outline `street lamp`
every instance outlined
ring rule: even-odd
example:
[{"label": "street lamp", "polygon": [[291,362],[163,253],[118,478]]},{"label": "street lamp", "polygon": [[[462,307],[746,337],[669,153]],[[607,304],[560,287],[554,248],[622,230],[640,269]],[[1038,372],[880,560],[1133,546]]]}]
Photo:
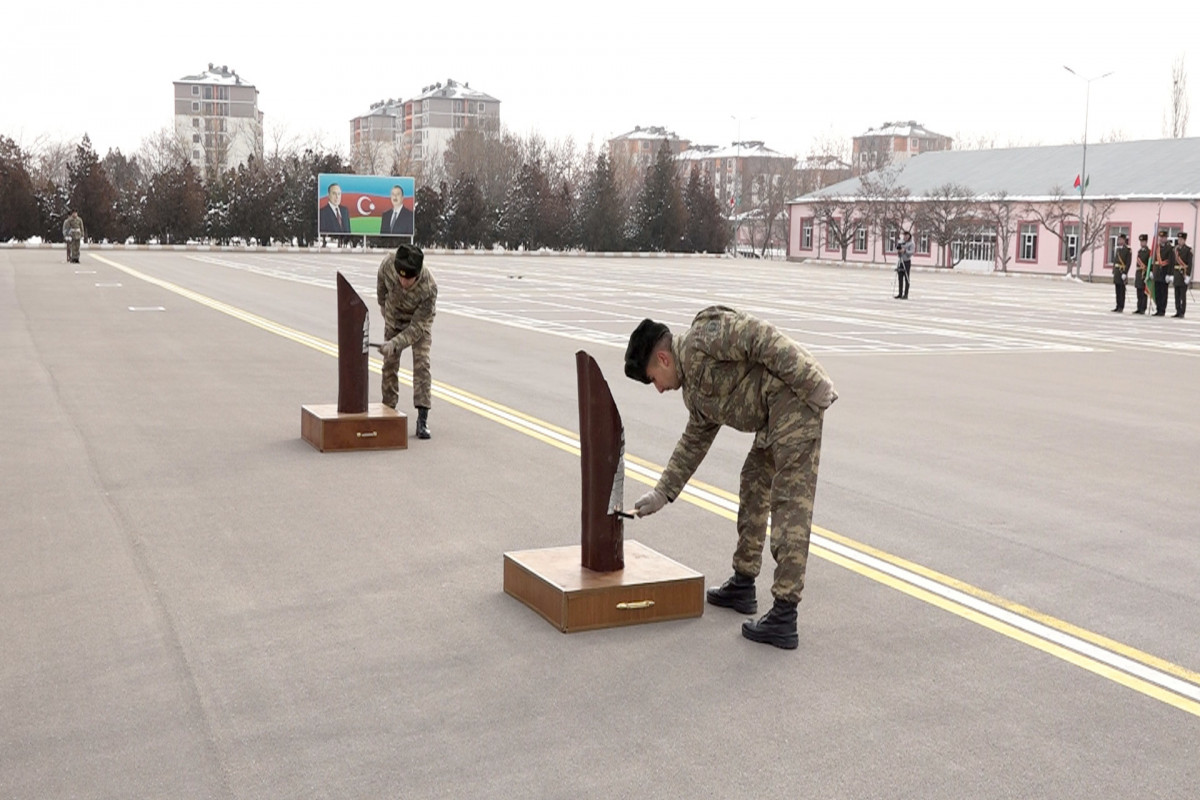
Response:
[{"label": "street lamp", "polygon": [[[741,127],[742,117],[737,115],[730,115],[730,119],[735,120],[738,124],[735,145],[737,154],[732,175],[733,179],[733,186],[731,192],[731,218],[740,212],[741,178],[741,171],[742,167],[740,159],[741,135]],[[738,257],[738,231],[740,227],[740,222],[734,222],[733,241],[734,257]],[[757,120],[757,116],[746,118],[750,121]],[[752,230],[751,239],[752,249],[754,244]]]},{"label": "street lamp", "polygon": [[[1084,197],[1088,181],[1086,170],[1086,162],[1088,119],[1090,104],[1090,86],[1091,82],[1110,76],[1113,72],[1108,72],[1102,75],[1089,78],[1080,75],[1068,66],[1063,65],[1064,69],[1084,81],[1086,86],[1085,97],[1085,123],[1083,137],[1082,169],[1080,176],[1080,198],[1079,225],[1076,246],[1077,277],[1081,267],[1082,249],[1085,225],[1084,218]],[[1089,280],[1093,278],[1094,268],[1094,258],[1089,274]]]}]

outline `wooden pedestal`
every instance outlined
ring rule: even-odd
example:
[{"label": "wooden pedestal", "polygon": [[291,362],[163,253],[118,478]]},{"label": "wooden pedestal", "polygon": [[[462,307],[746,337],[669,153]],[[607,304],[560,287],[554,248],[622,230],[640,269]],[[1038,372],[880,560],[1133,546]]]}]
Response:
[{"label": "wooden pedestal", "polygon": [[581,566],[581,549],[579,545],[504,553],[504,591],[520,600],[564,632],[570,632],[701,616],[704,608],[704,584],[702,575],[632,539],[624,542],[624,569],[606,573],[595,572]]},{"label": "wooden pedestal", "polygon": [[338,413],[336,404],[302,406],[301,437],[322,452],[333,451],[375,449],[406,449],[408,444],[407,415],[380,403],[368,404],[367,412],[354,414]]}]

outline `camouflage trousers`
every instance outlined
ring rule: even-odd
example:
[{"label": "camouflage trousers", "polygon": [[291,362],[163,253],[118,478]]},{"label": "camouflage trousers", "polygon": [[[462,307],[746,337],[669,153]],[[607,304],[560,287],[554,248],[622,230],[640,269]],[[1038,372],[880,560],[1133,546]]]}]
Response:
[{"label": "camouflage trousers", "polygon": [[[413,364],[413,405],[418,408],[431,408],[432,383],[430,362],[431,336],[417,340],[411,347]],[[395,409],[399,398],[399,373],[400,353],[398,352],[384,359],[382,367],[382,403]],[[385,338],[390,339],[399,333],[401,329],[385,328]]]},{"label": "camouflage trousers", "polygon": [[733,570],[746,575],[757,576],[760,571],[764,545],[770,520],[771,554],[776,564],[772,592],[773,598],[799,603],[803,589],[808,556],[819,461],[821,436],[819,420],[813,437],[813,412],[794,397],[779,403],[784,407],[771,409],[773,431],[768,432],[769,445],[753,447],[744,462],[740,478],[740,502],[737,521],[738,542],[733,559]]},{"label": "camouflage trousers", "polygon": [[80,257],[80,240],[75,238],[69,238],[66,243],[67,257],[70,262],[78,261]]}]

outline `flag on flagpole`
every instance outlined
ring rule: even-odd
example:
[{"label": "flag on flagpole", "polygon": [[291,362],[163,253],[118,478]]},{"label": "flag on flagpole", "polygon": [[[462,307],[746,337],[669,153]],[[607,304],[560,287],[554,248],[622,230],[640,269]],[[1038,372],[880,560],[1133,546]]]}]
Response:
[{"label": "flag on flagpole", "polygon": [[1072,188],[1079,189],[1081,185],[1081,177],[1078,173]]},{"label": "flag on flagpole", "polygon": [[1087,188],[1090,182],[1090,175],[1083,179],[1081,184],[1081,176],[1077,174],[1077,176],[1073,185],[1074,189],[1082,191],[1082,190]]}]

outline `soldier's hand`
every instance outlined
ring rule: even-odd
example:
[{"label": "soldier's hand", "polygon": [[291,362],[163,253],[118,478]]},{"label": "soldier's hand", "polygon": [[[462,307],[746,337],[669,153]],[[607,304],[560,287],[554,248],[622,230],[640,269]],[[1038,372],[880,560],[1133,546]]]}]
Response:
[{"label": "soldier's hand", "polygon": [[812,391],[806,401],[809,406],[816,412],[822,411],[830,406],[839,397],[831,382],[827,379],[823,379]]},{"label": "soldier's hand", "polygon": [[394,339],[389,339],[380,346],[380,353],[386,358],[390,358],[395,354],[397,355],[403,350]]},{"label": "soldier's hand", "polygon": [[653,489],[642,496],[635,503],[635,511],[639,517],[644,517],[652,514],[658,511],[666,505],[667,499],[665,495],[657,489]]}]

